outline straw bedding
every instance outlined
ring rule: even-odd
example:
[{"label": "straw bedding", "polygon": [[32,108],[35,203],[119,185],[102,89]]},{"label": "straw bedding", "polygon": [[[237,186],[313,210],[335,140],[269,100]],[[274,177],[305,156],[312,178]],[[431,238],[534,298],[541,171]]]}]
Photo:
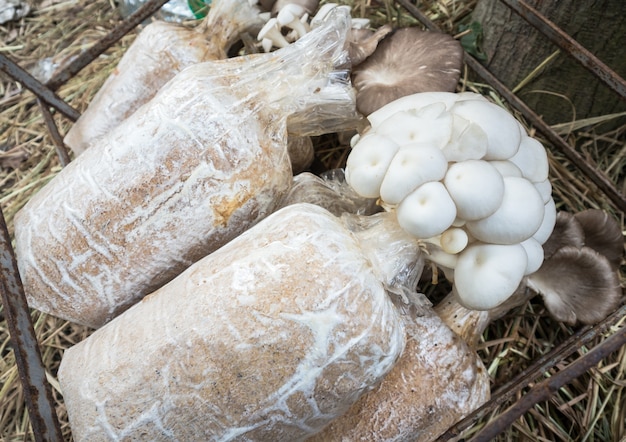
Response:
[{"label": "straw bedding", "polygon": [[[538,403],[513,424],[498,440],[603,441],[618,441],[626,439],[626,347],[602,360],[597,367],[563,387],[548,401]],[[0,50],[28,70],[62,63],[104,36],[121,18],[112,0],[46,0],[35,2],[30,15],[18,21],[0,25]],[[35,192],[48,182],[61,168],[39,108],[31,93],[1,73],[0,78],[0,204],[11,233],[15,214]],[[496,389],[541,356],[567,339],[580,327],[569,327],[550,319],[540,300],[536,299],[512,311],[487,329],[480,344],[479,353],[488,369]],[[608,176],[622,193],[626,193],[626,117],[605,116],[592,121],[580,121],[557,127],[570,144]],[[0,441],[33,440],[4,315],[0,309]],[[557,150],[548,146],[554,197],[558,209],[574,212],[588,208],[602,208],[616,218],[624,229],[624,215],[583,175]],[[57,369],[64,350],[88,336],[88,329],[33,311],[33,321],[64,434],[70,440],[70,429],[56,378]],[[133,31],[58,90],[58,94],[81,112],[137,34]],[[467,24],[475,1],[429,0],[418,3],[419,8],[445,31],[454,35],[458,33],[460,24]],[[373,0],[356,0],[352,3],[354,15],[370,18],[375,27],[387,22],[399,26],[420,25],[405,10],[391,2],[377,2]],[[348,150],[335,135],[315,138],[318,171],[343,166]],[[471,80],[472,76],[467,72],[458,88],[483,93],[506,106],[488,86]],[[601,334],[569,358],[557,362],[556,369],[563,367],[601,342],[605,338]],[[493,409],[466,436],[479,429],[522,395],[518,392],[511,401]],[[447,292],[446,282],[422,288],[434,299]],[[56,114],[55,120],[62,135],[67,132],[72,122]],[[605,131],[603,123],[610,118],[613,124]],[[623,317],[613,328],[625,326]],[[539,375],[533,382],[540,382],[544,377]]]}]

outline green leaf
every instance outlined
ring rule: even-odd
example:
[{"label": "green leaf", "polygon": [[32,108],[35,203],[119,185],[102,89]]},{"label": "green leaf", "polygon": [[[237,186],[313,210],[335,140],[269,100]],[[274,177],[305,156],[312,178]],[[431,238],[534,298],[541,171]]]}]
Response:
[{"label": "green leaf", "polygon": [[468,32],[460,38],[460,42],[465,51],[476,58],[484,62],[487,58],[486,54],[482,50],[481,45],[483,36],[482,25],[478,22],[472,22],[468,25],[459,25],[459,32]]},{"label": "green leaf", "polygon": [[194,16],[198,19],[204,18],[207,15],[211,1],[212,0],[188,0],[187,2],[191,11],[193,12]]}]

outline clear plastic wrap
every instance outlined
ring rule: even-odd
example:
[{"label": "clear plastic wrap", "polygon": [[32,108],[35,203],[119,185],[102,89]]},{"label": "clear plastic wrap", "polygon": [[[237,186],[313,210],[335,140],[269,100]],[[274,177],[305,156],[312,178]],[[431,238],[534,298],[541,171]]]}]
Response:
[{"label": "clear plastic wrap", "polygon": [[343,169],[333,169],[322,173],[319,177],[306,171],[295,176],[290,190],[281,201],[281,207],[300,202],[305,202],[321,206],[335,215],[340,216],[344,213],[350,213],[364,215],[370,215],[381,210],[376,204],[376,199],[362,198],[346,183]]},{"label": "clear plastic wrap", "polygon": [[259,9],[247,0],[215,0],[207,17],[202,23],[194,28],[185,27],[176,23],[156,21],[147,25],[128,49],[117,66],[94,97],[86,110],[68,132],[64,140],[76,155],[80,154],[96,139],[115,127],[153,97],[165,83],[186,67],[203,61],[226,59],[229,47],[239,39],[240,34],[246,30],[260,28],[263,23]]},{"label": "clear plastic wrap", "polygon": [[[404,348],[404,328],[386,290],[389,281],[400,281],[392,272],[416,261],[420,250],[403,247],[404,253],[396,253],[402,231],[389,231],[384,224],[392,218],[369,220],[395,265],[382,267],[371,259],[365,225],[356,235],[338,218],[314,204],[298,204],[283,208],[204,259],[81,342],[65,352],[58,374],[75,441],[130,440],[243,440],[298,441],[317,432],[348,409],[362,394],[373,388],[391,368]],[[414,277],[402,278],[409,283]]]},{"label": "clear plastic wrap", "polygon": [[[353,123],[357,117],[352,89],[349,84],[334,85],[332,73],[345,61],[345,38],[350,26],[350,16],[339,8],[327,21],[289,47],[272,53],[197,64],[182,71],[150,101],[71,163],[28,202],[15,218],[16,254],[29,303],[35,308],[75,322],[98,327],[177,275],[194,262],[215,250],[272,212],[291,185],[292,175],[286,148],[287,118],[297,111],[302,116],[312,109],[300,127],[308,126],[313,134]],[[328,86],[336,98],[320,107],[320,97]]]},{"label": "clear plastic wrap", "polygon": [[452,425],[488,400],[490,395],[490,378],[479,357],[472,348],[476,335],[481,333],[488,322],[487,312],[468,311],[450,301],[445,315],[439,316],[425,297],[415,291],[424,266],[425,255],[419,251],[418,240],[404,231],[397,222],[394,213],[386,212],[365,216],[355,214],[379,210],[374,199],[364,198],[355,193],[347,183],[342,169],[335,169],[320,177],[307,173],[294,177],[294,183],[283,204],[288,205],[303,201],[320,205],[339,217],[355,235],[374,267],[396,307],[402,313],[400,317],[406,331],[407,344],[398,361],[377,387],[360,398],[348,412],[335,420],[321,432],[307,440],[324,442],[329,440],[347,442],[364,440],[373,441],[433,441]]}]

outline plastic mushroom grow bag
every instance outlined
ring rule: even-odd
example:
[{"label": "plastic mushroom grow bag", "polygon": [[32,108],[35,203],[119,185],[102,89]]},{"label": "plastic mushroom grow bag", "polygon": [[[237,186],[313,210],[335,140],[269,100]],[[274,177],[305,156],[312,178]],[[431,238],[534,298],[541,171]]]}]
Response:
[{"label": "plastic mushroom grow bag", "polygon": [[[393,258],[384,255],[390,237],[395,239],[393,252],[416,253],[416,259],[404,268],[406,278],[398,290],[390,287],[396,294],[390,296],[400,313],[400,320],[406,333],[406,345],[400,357],[391,370],[376,387],[362,396],[346,413],[334,420],[321,432],[311,437],[308,441],[418,441],[422,442],[433,441],[454,424],[487,401],[490,396],[490,376],[473,347],[491,319],[488,312],[468,310],[459,305],[452,294],[447,297],[443,308],[438,305],[435,311],[425,296],[415,292],[427,254],[415,251],[419,244],[414,237],[403,232],[392,213],[375,213],[373,200],[358,196],[346,182],[341,168],[326,172],[321,178],[308,173],[294,176],[294,184],[282,204],[295,204],[299,201],[313,202],[354,225],[380,223],[380,229],[364,229],[360,237],[367,240],[368,247],[381,252],[377,263],[395,262]],[[353,216],[359,212],[371,216]]]},{"label": "plastic mushroom grow bag", "polygon": [[164,84],[186,67],[203,61],[225,59],[229,48],[236,42],[241,33],[249,29],[260,28],[263,24],[259,9],[248,0],[215,0],[206,19],[198,27],[190,28],[174,23],[162,21],[155,21],[146,26],[126,52],[116,67],[95,96],[84,113],[72,127],[67,134],[64,141],[76,155],[80,154],[95,140],[115,127],[153,97]]},{"label": "plastic mushroom grow bag", "polygon": [[197,64],[182,71],[149,102],[65,168],[26,204],[15,218],[16,256],[30,305],[45,312],[96,328],[173,278],[197,260],[209,254],[275,210],[292,179],[286,144],[287,124],[307,136],[354,124],[357,117],[352,89],[345,72],[337,69],[346,62],[345,38],[350,26],[350,16],[339,8],[328,20],[291,46],[272,53]]},{"label": "plastic mushroom grow bag", "polygon": [[194,264],[182,274],[65,352],[58,374],[75,441],[132,440],[248,440],[299,441],[319,431],[375,385],[392,368],[404,346],[404,329],[387,290],[401,290],[414,279],[419,250],[401,229],[389,229],[386,223],[395,221],[390,217],[369,220],[360,230],[312,204],[294,204],[275,213],[212,254]]}]

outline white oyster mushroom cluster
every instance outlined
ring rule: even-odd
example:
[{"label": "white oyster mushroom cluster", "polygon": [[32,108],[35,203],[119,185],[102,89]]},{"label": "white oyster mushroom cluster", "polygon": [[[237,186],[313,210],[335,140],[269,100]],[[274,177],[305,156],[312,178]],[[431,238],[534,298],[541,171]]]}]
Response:
[{"label": "white oyster mushroom cluster", "polygon": [[452,280],[461,303],[469,309],[488,310],[504,302],[516,289],[524,277],[536,271],[543,262],[543,245],[555,227],[556,211],[548,178],[549,165],[546,151],[538,141],[528,136],[522,125],[503,108],[474,93],[428,92],[407,96],[390,103],[368,116],[371,127],[361,135],[354,136],[346,167],[346,180],[362,197],[379,198],[384,209],[396,212],[399,224],[408,232],[424,241],[430,253],[430,259],[443,268],[447,276]]}]

